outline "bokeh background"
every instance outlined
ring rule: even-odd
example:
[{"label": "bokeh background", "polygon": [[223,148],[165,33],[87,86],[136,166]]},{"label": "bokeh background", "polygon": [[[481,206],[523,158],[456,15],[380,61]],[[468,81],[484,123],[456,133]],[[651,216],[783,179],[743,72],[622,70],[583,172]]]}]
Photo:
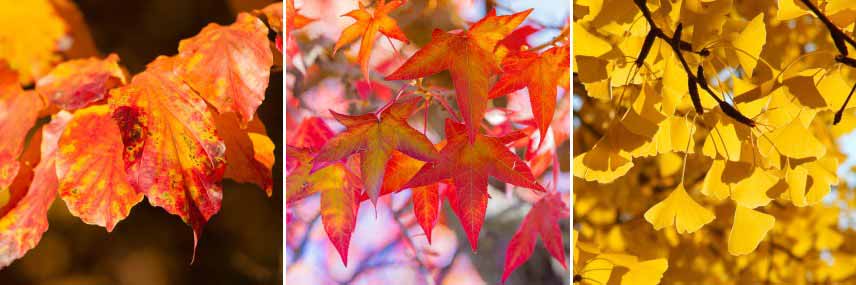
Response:
[{"label": "bokeh background", "polygon": [[[356,226],[349,247],[348,267],[344,267],[337,252],[328,239],[319,216],[320,196],[316,195],[287,205],[286,280],[289,284],[331,285],[336,284],[391,284],[400,285],[421,284],[464,285],[499,284],[508,243],[537,197],[528,189],[510,187],[492,179],[489,188],[490,199],[477,250],[472,252],[458,219],[452,212],[447,201],[443,201],[440,220],[433,231],[430,245],[412,213],[409,189],[381,199],[376,210],[368,200],[360,205]],[[344,127],[330,117],[328,110],[351,114],[361,114],[373,111],[387,102],[403,81],[383,81],[382,77],[396,69],[417,49],[430,41],[431,32],[435,27],[446,31],[464,28],[484,17],[487,11],[496,8],[498,15],[505,15],[534,8],[527,21],[520,26],[533,26],[537,31],[524,38],[530,47],[546,43],[558,36],[570,20],[570,3],[565,0],[409,0],[391,14],[412,43],[406,46],[382,37],[376,41],[370,62],[375,91],[370,93],[361,81],[363,77],[355,60],[360,43],[351,44],[332,55],[333,46],[344,28],[355,22],[352,18],[340,16],[358,7],[358,0],[294,0],[300,14],[318,20],[292,32],[300,53],[286,60],[286,119],[287,137],[296,130],[302,120],[311,116],[319,116],[337,133]],[[570,273],[549,256],[540,241],[531,258],[511,275],[506,285],[570,284]],[[559,168],[554,182],[552,170],[547,165],[536,175],[546,188],[555,185],[565,201],[570,201],[570,144],[566,138],[559,143],[540,149],[557,154]],[[553,130],[560,138],[570,132],[569,95],[560,88]],[[427,136],[435,143],[442,139],[443,122],[448,114],[434,103],[429,110]],[[526,111],[530,110],[528,95],[524,89],[493,101],[494,106]],[[426,78],[427,85],[444,89],[438,92],[454,105],[453,91],[448,71]],[[516,119],[511,116],[489,111],[487,117],[490,123]],[[421,131],[424,121],[421,109],[409,119],[410,124]],[[570,237],[566,233],[564,237],[566,253],[570,251]],[[560,224],[564,232],[571,232],[567,219]],[[413,255],[420,256],[421,264]],[[364,4],[375,1],[362,0]]]},{"label": "bokeh background", "polygon": [[[119,223],[113,232],[108,234],[104,228],[85,224],[70,214],[61,199],[56,200],[49,212],[49,228],[36,248],[0,272],[0,285],[46,284],[51,285],[97,285],[225,284],[282,284],[282,106],[282,72],[274,70],[271,76],[265,100],[258,113],[276,147],[273,197],[269,198],[257,187],[224,180],[222,209],[206,226],[199,242],[195,262],[190,264],[193,251],[192,230],[177,217],[143,202],[134,207],[127,219]],[[238,12],[262,8],[274,1],[180,0],[133,0],[113,1],[84,0],[75,2],[81,11],[100,54],[117,53],[121,63],[132,74],[142,71],[147,63],[160,55],[175,55],[180,40],[195,35],[208,23],[231,24]]]}]

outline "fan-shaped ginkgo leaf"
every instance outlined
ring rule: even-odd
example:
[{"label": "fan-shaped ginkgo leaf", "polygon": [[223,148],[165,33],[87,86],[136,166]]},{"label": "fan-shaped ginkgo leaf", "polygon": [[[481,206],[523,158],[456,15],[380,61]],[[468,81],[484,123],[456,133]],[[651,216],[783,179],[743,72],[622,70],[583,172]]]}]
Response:
[{"label": "fan-shaped ginkgo leaf", "polygon": [[109,107],[105,105],[97,105],[76,111],[73,118],[66,127],[60,138],[56,161],[57,176],[59,180],[58,192],[72,214],[80,218],[86,223],[98,225],[106,228],[108,232],[112,231],[116,224],[129,215],[131,208],[142,200],[143,195],[131,186],[128,180],[123,159],[124,147],[120,130],[111,116]]},{"label": "fan-shaped ginkgo leaf", "polygon": [[201,98],[173,72],[176,66],[175,58],[159,57],[142,72],[133,77],[129,84],[111,91],[110,103],[113,110],[113,116],[122,132],[123,143],[126,148],[124,156],[131,184],[146,195],[150,203],[180,217],[194,229],[194,248],[204,225],[220,209],[222,197],[221,181],[225,167],[225,145],[216,132],[214,117],[206,102]]},{"label": "fan-shaped ginkgo leaf", "polygon": [[696,231],[706,224],[714,220],[715,216],[711,211],[700,205],[688,195],[682,183],[668,195],[666,199],[658,203],[645,212],[644,217],[647,221],[653,225],[655,230],[659,230],[663,228],[675,225],[678,233],[692,233]]},{"label": "fan-shaped ginkgo leaf", "polygon": [[503,284],[509,275],[518,267],[527,261],[533,252],[537,237],[540,235],[542,241],[550,254],[560,262],[563,266],[567,267],[565,260],[565,253],[562,240],[562,231],[559,226],[559,220],[567,218],[569,213],[569,209],[562,199],[560,194],[555,192],[546,195],[533,205],[531,209],[524,219],[519,228],[512,238],[506,251],[505,263],[502,278]]},{"label": "fan-shaped ginkgo leaf", "polygon": [[438,29],[433,30],[430,42],[424,46],[412,56],[400,67],[384,79],[389,80],[409,80],[429,76],[449,69],[457,94],[456,98],[467,128],[467,133],[471,142],[475,139],[477,131],[483,118],[487,105],[488,85],[490,76],[502,71],[493,53],[496,44],[510,34],[533,11],[529,9],[512,15],[496,16],[495,10],[491,10],[483,19],[472,25],[469,31],[458,33],[444,32]]},{"label": "fan-shaped ginkgo leaf", "polygon": [[331,111],[334,117],[348,129],[329,140],[319,151],[315,159],[314,169],[318,169],[327,163],[339,161],[354,153],[360,153],[361,174],[363,182],[363,188],[368,194],[373,203],[376,203],[384,179],[385,169],[393,151],[397,150],[415,158],[426,161],[436,160],[439,156],[433,144],[421,133],[411,127],[406,120],[418,107],[421,98],[414,98],[393,103],[388,109],[381,109],[379,114],[368,114],[356,116],[343,115]]},{"label": "fan-shaped ginkgo leaf", "polygon": [[753,252],[766,235],[768,231],[772,229],[776,219],[771,215],[760,212],[741,206],[737,206],[735,211],[734,222],[728,240],[728,250],[731,255],[743,255]]},{"label": "fan-shaped ginkgo leaf", "polygon": [[761,54],[762,49],[766,42],[766,26],[764,20],[764,14],[760,13],[751,20],[745,28],[738,36],[733,43],[734,47],[740,50],[736,52],[737,59],[749,77],[751,77]]},{"label": "fan-shaped ginkgo leaf", "polygon": [[402,187],[409,188],[431,184],[446,179],[452,179],[456,191],[449,191],[452,208],[461,220],[473,250],[477,248],[478,236],[483,222],[488,199],[487,188],[488,177],[492,176],[506,183],[537,190],[544,191],[543,187],[537,183],[526,163],[513,153],[509,151],[505,144],[521,137],[513,134],[505,137],[490,137],[479,134],[473,143],[469,143],[463,125],[447,119],[446,124],[447,143],[440,152],[440,157],[437,161],[426,163],[413,178]]},{"label": "fan-shaped ginkgo leaf", "polygon": [[334,47],[334,54],[342,47],[362,37],[358,58],[362,73],[367,81],[369,80],[368,64],[376,38],[377,32],[379,32],[386,36],[400,41],[407,45],[409,41],[394,19],[387,15],[400,6],[404,4],[405,1],[394,0],[387,3],[385,0],[380,0],[375,2],[377,3],[372,14],[363,7],[357,10],[353,10],[344,15],[354,19],[358,21],[343,30],[341,35],[336,43]]},{"label": "fan-shaped ginkgo leaf", "polygon": [[85,107],[106,98],[108,91],[126,83],[125,74],[118,64],[118,55],[112,54],[105,59],[91,58],[68,61],[58,65],[45,76],[39,79],[36,84],[36,91],[44,96],[53,103],[66,110],[74,110]]},{"label": "fan-shaped ginkgo leaf", "polygon": [[621,281],[621,285],[659,285],[663,275],[668,267],[668,261],[664,258],[657,259],[638,262],[629,266],[629,271],[622,276]]},{"label": "fan-shaped ginkgo leaf", "polygon": [[32,184],[26,183],[14,184],[12,198],[0,210],[0,268],[7,266],[13,261],[23,256],[26,252],[35,247],[48,227],[47,212],[56,196],[57,180],[55,164],[55,155],[57,148],[57,142],[67,123],[71,119],[72,115],[66,112],[60,112],[53,116],[50,123],[43,128],[41,133],[42,137],[40,154],[41,158],[34,170]]},{"label": "fan-shaped ginkgo leaf", "polygon": [[218,134],[222,137],[226,147],[226,166],[224,177],[243,183],[252,183],[262,188],[268,196],[272,195],[273,182],[272,177],[272,168],[275,161],[274,150],[275,146],[267,134],[264,126],[256,117],[243,127],[237,114],[233,112],[219,114],[215,119]]},{"label": "fan-shaped ginkgo leaf", "polygon": [[0,171],[0,192],[10,185],[15,178],[20,167],[18,158],[22,151],[27,134],[34,125],[37,117],[44,104],[37,94],[33,92],[24,92],[19,85],[17,74],[4,64],[0,62],[0,135]]},{"label": "fan-shaped ginkgo leaf", "polygon": [[237,112],[244,123],[249,122],[253,117],[258,107],[264,99],[265,91],[268,85],[273,58],[267,37],[268,29],[258,18],[246,13],[240,13],[233,25],[225,26],[210,24],[201,30],[196,36],[181,41],[178,48],[181,61],[178,71],[182,79],[220,112]]},{"label": "fan-shaped ginkgo leaf", "polygon": [[552,120],[555,110],[558,83],[559,79],[569,67],[570,51],[568,46],[556,46],[540,54],[529,51],[523,51],[511,54],[503,59],[502,64],[503,73],[490,91],[488,97],[495,98],[525,87],[528,88],[531,105],[536,124],[540,131],[540,137],[544,138]]}]

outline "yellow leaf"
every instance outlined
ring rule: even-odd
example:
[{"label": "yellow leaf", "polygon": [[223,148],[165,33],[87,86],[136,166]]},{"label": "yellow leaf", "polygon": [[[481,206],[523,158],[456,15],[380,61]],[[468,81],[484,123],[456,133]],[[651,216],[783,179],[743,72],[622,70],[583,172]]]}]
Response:
[{"label": "yellow leaf", "polygon": [[573,29],[573,46],[575,56],[585,56],[598,57],[604,55],[612,49],[612,45],[608,42],[589,32],[587,29],[577,22],[575,22]]},{"label": "yellow leaf", "polygon": [[658,203],[648,210],[644,215],[645,219],[654,226],[655,230],[659,230],[663,228],[675,225],[679,233],[691,233],[696,231],[706,224],[712,221],[715,217],[713,213],[709,210],[700,205],[689,196],[684,188],[683,184],[679,184],[677,188],[664,200]]},{"label": "yellow leaf", "polygon": [[756,249],[760,242],[766,235],[769,230],[773,228],[776,219],[771,215],[763,213],[742,206],[738,206],[735,212],[734,223],[729,235],[728,246],[729,253],[733,255],[742,255],[750,253]]},{"label": "yellow leaf", "polygon": [[727,162],[723,160],[714,160],[714,161],[707,173],[704,180],[701,192],[707,196],[719,200],[727,198],[730,194],[730,187],[727,183],[723,181],[723,173]]},{"label": "yellow leaf", "polygon": [[766,41],[766,27],[764,21],[764,14],[760,13],[754,18],[750,22],[735,40],[733,43],[734,47],[742,51],[737,51],[736,54],[740,64],[749,77],[751,77],[756,66],[763,47]]},{"label": "yellow leaf", "polygon": [[668,267],[668,262],[665,258],[661,258],[637,263],[629,267],[630,271],[623,276],[621,281],[621,285],[654,285],[659,284],[663,274],[664,274]]},{"label": "yellow leaf", "polygon": [[772,199],[767,196],[766,192],[778,182],[778,178],[767,171],[757,168],[756,167],[753,171],[751,176],[738,182],[734,187],[732,195],[732,199],[739,205],[743,207],[754,208],[761,206],[767,205]]},{"label": "yellow leaf", "polygon": [[806,195],[806,187],[808,172],[805,168],[798,166],[793,169],[786,169],[785,175],[785,179],[788,185],[788,193],[791,200],[794,205],[799,207],[803,207],[807,205]]}]

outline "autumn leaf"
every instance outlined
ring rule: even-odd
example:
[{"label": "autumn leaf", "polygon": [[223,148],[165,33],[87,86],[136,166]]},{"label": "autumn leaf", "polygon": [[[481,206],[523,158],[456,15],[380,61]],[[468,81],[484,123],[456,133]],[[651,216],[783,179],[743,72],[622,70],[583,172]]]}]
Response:
[{"label": "autumn leaf", "polygon": [[688,195],[682,183],[668,195],[666,199],[658,203],[645,212],[644,217],[647,221],[653,225],[655,230],[657,230],[674,225],[679,233],[693,233],[699,229],[704,225],[713,221],[715,217],[713,213],[709,210],[700,205]]},{"label": "autumn leaf", "polygon": [[0,3],[3,7],[0,11],[0,42],[4,43],[0,49],[0,59],[8,62],[10,67],[20,73],[19,82],[29,84],[49,71],[53,65],[61,59],[58,55],[61,39],[66,36],[67,25],[57,12],[51,0],[16,1],[6,0]]},{"label": "autumn leaf", "polygon": [[128,181],[123,158],[124,145],[122,143],[121,131],[111,115],[109,107],[105,105],[97,105],[78,110],[68,124],[59,139],[59,150],[56,156],[56,174],[59,180],[58,193],[65,202],[72,215],[79,217],[86,223],[105,227],[110,233],[117,223],[128,216],[132,207],[142,200],[143,194],[134,189]]},{"label": "autumn leaf", "polygon": [[503,72],[499,79],[493,86],[489,92],[488,98],[492,99],[526,87],[528,88],[532,110],[536,124],[540,131],[540,138],[544,138],[547,131],[553,119],[557,97],[557,88],[560,77],[569,69],[570,53],[569,46],[558,46],[550,49],[541,54],[529,51],[523,51],[512,54],[503,59],[502,66]]},{"label": "autumn leaf", "polygon": [[496,16],[495,9],[488,13],[485,18],[472,25],[469,31],[459,33],[447,32],[435,29],[432,34],[430,42],[424,46],[412,56],[400,67],[384,79],[389,80],[407,80],[430,76],[445,70],[450,72],[457,95],[457,102],[467,127],[467,131],[470,142],[474,141],[487,106],[489,79],[491,75],[499,73],[501,69],[493,53],[497,43],[510,34],[533,11],[529,10],[505,16]]},{"label": "autumn leaf", "polygon": [[70,111],[85,107],[106,98],[109,90],[126,83],[125,74],[118,64],[118,55],[112,54],[104,59],[90,58],[67,61],[58,65],[46,75],[38,80],[36,84],[36,91],[46,97],[50,102]]},{"label": "autumn leaf", "polygon": [[568,218],[569,212],[568,206],[562,201],[560,193],[555,192],[546,195],[536,202],[524,219],[517,231],[512,238],[506,251],[505,263],[502,278],[503,284],[510,274],[518,267],[527,261],[533,252],[538,235],[539,236],[550,254],[560,262],[563,266],[567,268],[565,260],[565,252],[562,239],[562,231],[559,225],[559,220]]},{"label": "autumn leaf", "polygon": [[312,156],[308,149],[286,146],[286,156],[290,159],[295,160],[296,167],[289,174],[286,179],[286,203],[289,204],[300,200],[316,193],[321,193],[321,218],[328,238],[340,254],[343,264],[347,266],[348,249],[351,237],[356,225],[356,215],[359,203],[357,196],[360,189],[358,178],[349,171],[343,163],[333,163],[310,174]]},{"label": "autumn leaf", "polygon": [[380,109],[379,113],[354,116],[344,115],[331,111],[334,117],[347,128],[327,142],[319,151],[315,159],[313,169],[318,169],[327,163],[335,162],[343,159],[354,153],[360,153],[360,161],[363,189],[367,192],[373,203],[377,201],[384,178],[384,170],[394,150],[400,151],[415,158],[425,161],[435,161],[439,156],[433,144],[421,133],[411,127],[406,120],[418,107],[421,98],[413,98],[396,102],[386,109]]},{"label": "autumn leaf", "polygon": [[409,45],[409,41],[394,19],[387,15],[400,6],[404,4],[404,1],[393,0],[388,3],[384,0],[378,0],[372,14],[366,8],[361,6],[360,9],[353,10],[344,15],[352,18],[358,21],[343,30],[334,47],[334,54],[342,47],[362,37],[358,59],[365,80],[369,81],[369,73],[368,66],[373,46],[376,40],[376,34],[379,32],[390,38],[398,40]]},{"label": "autumn leaf", "polygon": [[771,215],[756,211],[752,209],[741,206],[737,206],[735,211],[734,222],[733,226],[729,234],[728,243],[728,250],[731,255],[742,255],[750,253],[756,248],[766,235],[768,231],[772,229],[775,223],[775,218]]},{"label": "autumn leaf", "polygon": [[[286,0],[285,17],[286,23],[285,27],[288,46],[286,48],[286,55],[290,58],[296,56],[299,52],[297,44],[292,35],[293,31],[301,28],[316,20],[317,19],[309,18],[299,13],[299,11],[294,6],[293,0]],[[281,42],[280,45],[280,50],[281,48]]]},{"label": "autumn leaf", "polygon": [[200,97],[173,72],[177,64],[175,58],[160,57],[147,66],[146,70],[134,76],[129,84],[111,91],[111,106],[114,118],[118,123],[126,149],[124,156],[130,183],[139,191],[145,194],[151,204],[163,208],[168,212],[180,217],[194,229],[194,249],[204,225],[220,208],[222,197],[220,182],[224,172],[225,144],[217,134],[214,116],[204,100]]},{"label": "autumn leaf", "polygon": [[33,92],[24,92],[19,85],[17,73],[9,69],[10,68],[4,62],[0,66],[0,135],[0,171],[0,192],[11,184],[18,172],[19,166],[18,158],[22,151],[27,134],[34,125],[37,117],[44,104],[39,96]]},{"label": "autumn leaf", "polygon": [[490,137],[479,134],[472,144],[468,142],[463,125],[447,119],[446,124],[447,143],[440,152],[440,158],[436,161],[425,164],[413,178],[401,188],[409,188],[432,184],[445,179],[452,179],[455,191],[450,191],[449,196],[453,210],[461,220],[474,252],[477,247],[478,237],[484,218],[488,196],[487,189],[488,177],[492,176],[499,180],[518,186],[544,191],[543,187],[536,182],[527,164],[513,153],[504,145],[521,137],[513,134],[503,137]]},{"label": "autumn leaf", "polygon": [[35,169],[32,184],[22,183],[13,189],[13,197],[0,211],[0,268],[6,267],[13,261],[23,256],[26,252],[35,247],[48,227],[47,212],[56,196],[57,180],[55,165],[55,155],[57,148],[57,142],[67,123],[71,119],[72,115],[66,112],[60,112],[53,116],[50,123],[43,128],[41,143],[41,159]]},{"label": "autumn leaf", "polygon": [[268,136],[263,124],[256,118],[249,122],[245,129],[241,125],[240,119],[235,112],[219,114],[215,119],[218,134],[222,137],[226,148],[226,166],[224,177],[242,183],[252,183],[260,187],[270,198],[273,189],[272,168],[275,161],[274,151],[275,147],[273,142]]},{"label": "autumn leaf", "polygon": [[238,113],[244,123],[249,122],[253,117],[258,107],[264,99],[273,60],[267,37],[268,29],[258,18],[246,13],[240,13],[233,25],[225,26],[210,24],[201,30],[196,36],[181,41],[178,48],[180,61],[177,72],[183,80],[221,113],[232,111]]},{"label": "autumn leaf", "polygon": [[294,146],[300,148],[308,148],[312,150],[319,150],[326,142],[328,140],[334,136],[333,132],[321,118],[317,117],[308,117],[303,119],[294,131],[289,131],[287,134],[287,145]]}]

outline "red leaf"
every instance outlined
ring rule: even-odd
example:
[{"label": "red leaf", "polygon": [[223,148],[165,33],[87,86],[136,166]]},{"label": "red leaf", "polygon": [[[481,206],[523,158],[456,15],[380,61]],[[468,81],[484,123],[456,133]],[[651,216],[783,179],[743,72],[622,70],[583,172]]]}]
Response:
[{"label": "red leaf", "polygon": [[288,131],[287,145],[293,146],[299,148],[307,148],[311,150],[319,150],[328,140],[334,136],[333,132],[321,118],[317,117],[308,117],[303,119],[294,131]]},{"label": "red leaf", "polygon": [[36,90],[55,104],[66,110],[70,111],[85,107],[106,98],[108,91],[115,87],[125,84],[126,80],[124,73],[118,64],[118,55],[112,54],[104,59],[90,58],[69,61],[59,64],[49,73],[37,81]]},{"label": "red leaf", "polygon": [[22,151],[24,142],[28,133],[35,123],[38,115],[44,104],[39,96],[33,92],[24,92],[18,82],[18,75],[4,63],[0,63],[0,135],[0,171],[0,190],[7,188],[15,178],[20,167],[18,158]]},{"label": "red leaf", "polygon": [[50,123],[43,128],[41,146],[41,160],[34,170],[34,177],[31,184],[27,183],[14,183],[13,197],[0,211],[0,253],[0,268],[7,266],[13,261],[23,256],[26,252],[35,247],[48,227],[47,212],[56,195],[57,181],[55,166],[55,153],[57,149],[57,142],[66,124],[71,118],[71,114],[66,112],[60,112],[53,117]]},{"label": "red leaf", "polygon": [[503,74],[490,91],[489,98],[495,98],[525,87],[529,89],[530,100],[536,123],[540,131],[540,137],[544,138],[554,115],[557,98],[557,87],[560,79],[569,67],[569,46],[551,48],[540,55],[530,51],[522,51],[510,55],[503,60]]},{"label": "red leaf", "polygon": [[181,41],[179,45],[179,56],[182,60],[178,71],[182,79],[220,112],[237,112],[245,123],[252,119],[258,107],[264,99],[273,60],[273,56],[267,36],[268,29],[259,19],[246,13],[240,13],[233,25],[225,26],[210,24],[201,30],[198,35]]},{"label": "red leaf", "polygon": [[533,252],[537,237],[537,234],[541,236],[542,241],[550,254],[559,261],[566,269],[565,254],[562,237],[562,232],[559,226],[559,220],[567,218],[569,214],[569,209],[562,199],[559,193],[553,192],[540,199],[532,208],[523,221],[520,227],[511,240],[506,252],[505,262],[502,280],[504,284],[509,275],[518,267],[527,261]]},{"label": "red leaf", "polygon": [[457,102],[465,121],[470,142],[474,140],[484,115],[487,104],[487,97],[488,85],[490,76],[501,71],[493,52],[497,43],[511,33],[529,14],[532,10],[530,9],[519,13],[505,16],[496,16],[494,9],[484,18],[473,25],[469,31],[462,33],[450,33],[435,29],[430,42],[419,50],[398,69],[386,77],[386,80],[409,80],[429,76],[449,69],[457,95]]},{"label": "red leaf", "polygon": [[122,131],[123,143],[126,147],[125,158],[131,184],[146,195],[150,203],[180,217],[194,229],[194,250],[203,226],[220,209],[222,197],[221,181],[225,167],[225,145],[217,134],[213,114],[205,102],[173,72],[176,63],[174,58],[159,57],[142,72],[136,75],[129,84],[111,91],[110,104],[114,111],[113,115]]},{"label": "red leaf", "polygon": [[409,188],[431,184],[446,179],[452,179],[456,191],[450,191],[450,198],[453,209],[460,218],[474,251],[477,247],[478,237],[483,222],[488,196],[487,189],[488,177],[492,176],[502,181],[519,186],[544,191],[543,187],[537,183],[526,163],[509,150],[504,144],[520,137],[518,133],[499,138],[486,136],[478,134],[472,144],[468,143],[467,137],[463,134],[465,130],[463,125],[447,119],[446,124],[446,133],[449,141],[441,151],[439,160],[425,164],[413,178],[401,188]]},{"label": "red leaf", "polygon": [[432,143],[421,133],[411,127],[406,120],[417,108],[421,98],[413,98],[405,101],[399,101],[377,114],[368,114],[356,116],[343,115],[331,111],[335,118],[348,129],[329,140],[321,149],[315,159],[315,170],[328,163],[339,161],[355,153],[360,153],[361,174],[365,190],[374,204],[379,196],[387,163],[395,149],[415,158],[425,161],[431,161],[438,158],[438,154]]},{"label": "red leaf", "polygon": [[108,232],[112,231],[116,224],[129,215],[131,208],[142,200],[143,195],[131,186],[126,175],[123,159],[124,146],[122,143],[120,130],[111,116],[108,106],[100,105],[77,110],[59,140],[59,149],[56,160],[56,172],[59,179],[58,191],[72,215],[79,217],[86,223],[106,227]]}]

